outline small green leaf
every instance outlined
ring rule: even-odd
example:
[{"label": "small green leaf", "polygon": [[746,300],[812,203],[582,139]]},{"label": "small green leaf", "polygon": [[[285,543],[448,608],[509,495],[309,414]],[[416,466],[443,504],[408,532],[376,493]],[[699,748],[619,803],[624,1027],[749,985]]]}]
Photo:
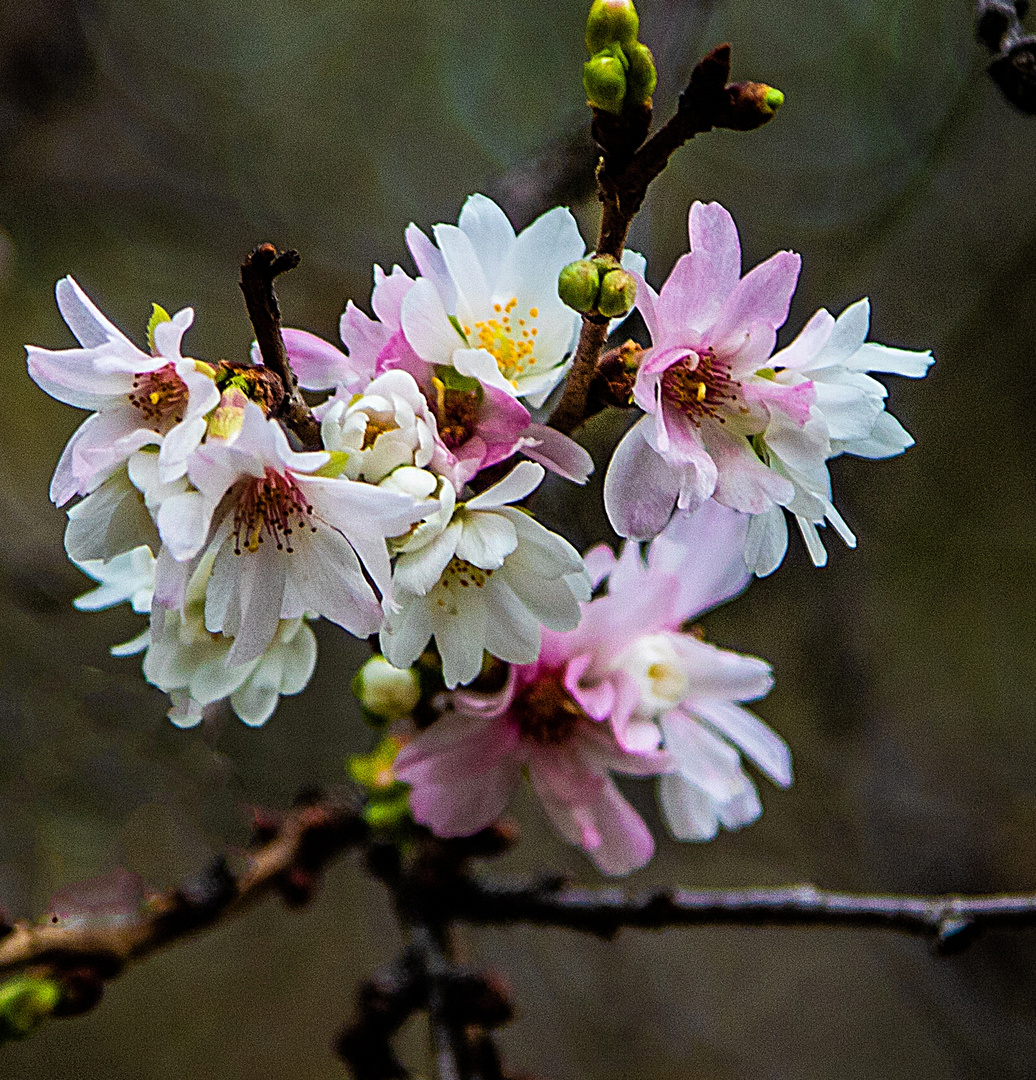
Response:
[{"label": "small green leaf", "polygon": [[329,451],[330,459],[326,464],[319,469],[314,471],[311,475],[328,478],[338,478],[344,470],[350,454],[346,451]]},{"label": "small green leaf", "polygon": [[156,303],[152,303],[152,313],[147,324],[147,343],[152,355],[156,355],[156,349],[154,333],[157,326],[162,323],[172,321],[170,316],[165,309]]}]

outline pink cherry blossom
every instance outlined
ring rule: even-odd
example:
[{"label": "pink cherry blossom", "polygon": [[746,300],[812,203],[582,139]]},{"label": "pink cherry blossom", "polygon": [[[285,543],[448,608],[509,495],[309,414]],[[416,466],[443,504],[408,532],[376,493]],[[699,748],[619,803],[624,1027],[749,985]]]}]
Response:
[{"label": "pink cherry blossom", "polygon": [[548,815],[565,839],[583,848],[605,873],[625,874],[649,861],[654,846],[647,827],[616,789],[610,773],[660,776],[659,797],[673,833],[680,839],[710,839],[721,826],[734,829],[755,819],[762,810],[755,787],[741,765],[741,751],[782,787],[791,782],[790,758],[784,741],[739,703],[763,696],[773,683],[767,663],[718,648],[681,629],[686,622],[742,590],[750,578],[741,554],[749,518],[710,501],[697,515],[679,515],[652,545],[645,564],[636,545],[627,545],[619,559],[603,546],[589,552],[585,564],[596,585],[608,578],[608,593],[583,605],[580,626],[569,632],[544,631],[536,663],[511,666],[504,688],[494,695],[461,689],[443,698],[450,711],[407,743],[397,759],[396,776],[412,786],[411,807],[416,819],[440,835],[470,835],[502,813],[525,770]]},{"label": "pink cherry blossom", "polygon": [[396,777],[412,786],[411,807],[414,818],[442,836],[470,835],[495,820],[504,810],[527,768],[529,778],[551,821],[566,840],[584,849],[605,874],[626,874],[648,862],[655,846],[646,824],[619,791],[610,774],[653,775],[669,767],[667,755],[656,750],[634,753],[623,750],[606,726],[594,723],[574,700],[561,669],[541,663],[511,667],[505,687],[495,696],[458,691],[453,697],[453,708],[401,749],[394,766]]},{"label": "pink cherry blossom", "polygon": [[693,511],[710,497],[735,510],[756,514],[793,499],[794,486],[761,460],[750,440],[764,431],[773,415],[782,415],[800,427],[806,424],[815,395],[811,381],[783,386],[764,367],[774,348],[777,329],[784,323],[798,278],[801,258],[792,252],[779,252],[741,278],[741,254],[737,230],[728,212],[717,203],[694,203],[689,214],[690,252],[679,260],[658,295],[644,280],[639,281],[637,303],[652,337],[652,346],[645,354],[634,389],[635,401],[645,414],[618,445],[605,481],[605,503],[612,525],[621,536],[649,540],[663,529],[675,509]]}]

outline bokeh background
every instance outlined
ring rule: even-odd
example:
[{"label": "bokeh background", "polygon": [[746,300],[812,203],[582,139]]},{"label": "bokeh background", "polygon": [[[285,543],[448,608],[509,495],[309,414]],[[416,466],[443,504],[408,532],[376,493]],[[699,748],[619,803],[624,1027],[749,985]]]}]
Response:
[{"label": "bokeh background", "polygon": [[[46,501],[47,482],[63,443],[82,417],[49,399],[26,378],[22,343],[71,344],[53,303],[53,281],[71,271],[115,322],[140,341],[152,302],[198,310],[187,344],[196,357],[244,359],[251,335],[235,279],[242,255],[261,239],[300,249],[304,262],[280,287],[286,321],[333,337],[344,299],[368,300],[372,262],[407,264],[403,227],[453,219],[468,192],[494,192],[523,224],[555,199],[572,204],[590,238],[595,224],[580,77],[585,0],[253,0],[36,0],[0,4],[0,896],[11,914],[34,918],[57,887],[124,864],[164,888],[244,836],[248,804],[286,805],[299,787],[341,780],[344,755],[370,745],[347,688],[364,648],[327,624],[317,628],[322,660],[310,688],[256,732],[225,716],[189,733],[173,729],[134,660],[112,660],[106,647],[140,630],[129,612],[75,613],[70,600],[90,584],[63,559],[63,515]],[[835,463],[836,500],[861,542],[814,571],[796,541],[784,569],[705,621],[713,640],[769,658],[778,686],[758,710],[792,743],[798,778],[788,793],[767,789],[760,823],[701,847],[662,841],[657,859],[630,884],[748,885],[808,881],[835,888],[939,892],[1036,889],[1036,628],[1035,617],[1036,120],[1013,113],[985,77],[967,0],[641,0],[642,29],[664,72],[656,104],[665,115],[698,53],[724,39],[734,42],[735,77],[767,80],[788,94],[778,120],[755,134],[714,133],[685,148],[653,191],[633,236],[657,285],[683,247],[690,200],[720,198],[739,222],[748,266],[781,247],[801,251],[805,268],[789,326],[869,294],[876,340],[935,351],[939,362],[923,384],[891,379],[891,403],[919,444],[895,461]],[[567,933],[518,928],[470,934],[471,952],[511,975],[521,1012],[502,1040],[509,1065],[555,1080],[725,1080],[1032,1077],[1036,1051],[1036,932],[990,932],[959,957],[935,957],[922,943],[875,931],[701,929],[590,942]],[[124,976],[93,1015],[48,1025],[30,1042],[2,1049],[2,1075],[35,1080],[322,1080],[346,1075],[329,1048],[359,980],[399,946],[380,888],[345,861],[309,910],[291,915],[273,904]],[[559,870],[593,883],[592,867],[553,837],[528,798],[517,806],[525,837],[506,870]],[[545,492],[540,508],[582,545],[607,536],[597,489]],[[589,432],[600,465],[625,420],[599,419]],[[428,1072],[420,1024],[405,1033],[412,1059]],[[661,833],[649,785],[628,788]]]}]

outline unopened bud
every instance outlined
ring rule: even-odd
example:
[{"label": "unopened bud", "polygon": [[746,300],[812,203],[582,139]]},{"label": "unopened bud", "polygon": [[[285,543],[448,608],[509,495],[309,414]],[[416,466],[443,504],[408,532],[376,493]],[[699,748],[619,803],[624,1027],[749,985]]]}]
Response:
[{"label": "unopened bud", "polygon": [[641,105],[649,103],[657,85],[657,72],[651,50],[646,46],[638,42],[624,47],[629,65],[626,75],[627,89],[626,102],[631,105]]},{"label": "unopened bud", "polygon": [[411,668],[401,669],[395,667],[382,656],[375,656],[366,662],[354,678],[352,689],[365,710],[384,720],[393,721],[407,717],[420,701],[420,682],[417,672]]},{"label": "unopened bud", "polygon": [[622,112],[626,91],[626,78],[623,61],[608,53],[600,53],[584,64],[583,75],[583,84],[588,103],[591,107],[617,114]]},{"label": "unopened bud", "polygon": [[588,51],[592,56],[616,41],[624,47],[636,43],[639,26],[639,18],[632,0],[594,0],[591,6],[586,25],[586,43]]},{"label": "unopened bud", "polygon": [[239,431],[243,424],[245,408],[250,399],[240,387],[232,385],[223,391],[218,405],[209,418],[207,432],[209,438],[229,439]]},{"label": "unopened bud", "polygon": [[21,1039],[30,1035],[53,1013],[61,998],[61,988],[56,980],[32,976],[22,976],[12,979],[0,986],[0,1039]]},{"label": "unopened bud", "polygon": [[609,271],[602,279],[597,307],[601,314],[611,318],[626,315],[632,308],[636,300],[637,288],[636,281],[630,273],[620,268]]},{"label": "unopened bud", "polygon": [[582,259],[573,262],[564,267],[560,273],[558,281],[558,295],[566,305],[581,313],[587,313],[595,308],[600,282],[600,276],[597,268],[591,260]]},{"label": "unopened bud", "polygon": [[728,108],[716,126],[741,131],[753,130],[770,121],[784,102],[785,98],[782,92],[765,84],[752,82],[732,84],[726,89],[731,98]]}]

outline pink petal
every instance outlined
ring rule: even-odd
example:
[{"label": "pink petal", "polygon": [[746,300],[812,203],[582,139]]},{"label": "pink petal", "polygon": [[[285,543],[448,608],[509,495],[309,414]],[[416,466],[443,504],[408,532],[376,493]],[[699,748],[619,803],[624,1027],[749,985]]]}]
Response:
[{"label": "pink petal", "polygon": [[349,357],[335,346],[319,337],[303,330],[287,328],[282,331],[289,360],[301,386],[306,389],[317,390],[329,389],[341,384],[345,385],[353,379],[356,373]]},{"label": "pink petal", "polygon": [[751,514],[760,514],[775,504],[784,504],[791,501],[795,490],[792,483],[762,463],[751,448],[746,438],[729,436],[714,424],[703,425],[707,448],[717,467],[718,475],[714,497],[716,501],[735,510]]},{"label": "pink petal", "polygon": [[571,659],[565,669],[564,686],[590,718],[596,721],[602,721],[608,717],[612,709],[615,696],[613,687],[606,681],[599,682],[595,685],[584,686],[581,681],[592,661],[590,654],[582,654]]},{"label": "pink petal", "polygon": [[678,621],[694,618],[739,593],[746,587],[750,578],[743,555],[750,517],[709,499],[694,513],[678,512],[664,531],[651,545],[648,556],[649,567],[654,572],[673,575],[679,583],[679,599],[675,607]]},{"label": "pink petal", "polygon": [[816,399],[816,391],[812,381],[807,381],[791,386],[764,379],[752,379],[742,384],[742,391],[746,402],[751,406],[757,404],[765,406],[769,410],[776,408],[781,410],[799,426],[804,426],[809,420],[812,406]]},{"label": "pink petal", "polygon": [[588,452],[572,439],[552,428],[539,424],[530,424],[525,431],[525,436],[534,439],[536,443],[523,446],[523,453],[552,471],[578,484],[585,484],[594,469],[593,461]]},{"label": "pink petal", "polygon": [[708,255],[715,281],[712,287],[714,294],[723,299],[738,285],[741,274],[741,252],[737,228],[731,216],[722,205],[717,202],[706,204],[696,201],[689,210],[689,237],[691,250]]},{"label": "pink petal", "polygon": [[718,318],[708,334],[709,343],[720,353],[732,351],[739,347],[753,324],[762,323],[776,330],[786,319],[801,267],[801,257],[794,253],[785,251],[776,254],[755,268],[741,280],[724,302]]}]

